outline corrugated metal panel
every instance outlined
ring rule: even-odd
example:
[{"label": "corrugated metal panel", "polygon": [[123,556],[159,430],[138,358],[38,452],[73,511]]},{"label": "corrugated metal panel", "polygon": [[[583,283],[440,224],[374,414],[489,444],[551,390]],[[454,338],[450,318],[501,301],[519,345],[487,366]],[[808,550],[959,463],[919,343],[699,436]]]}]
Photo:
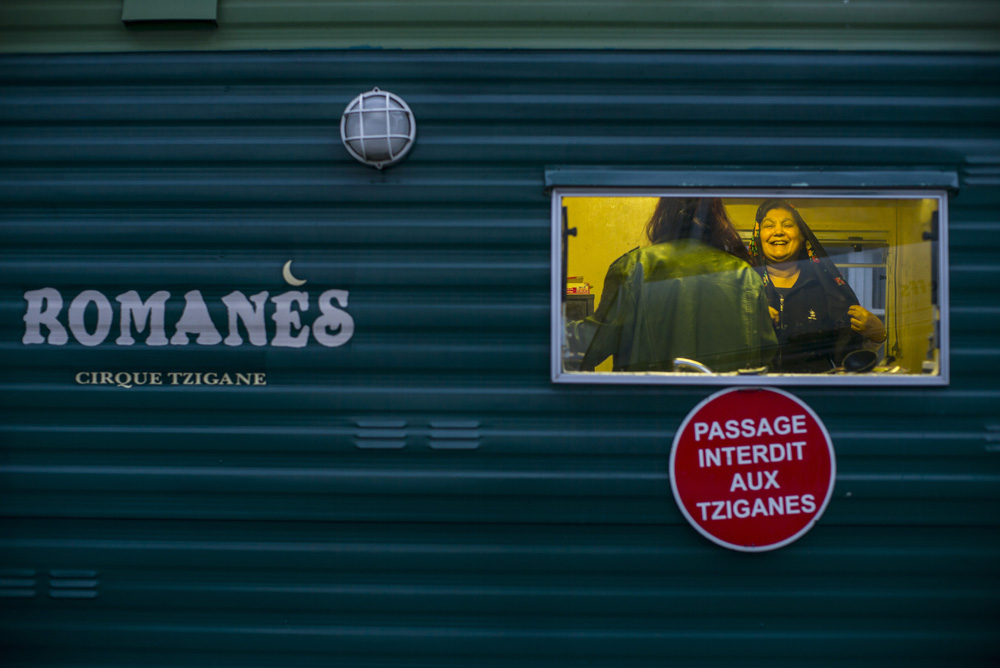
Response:
[{"label": "corrugated metal panel", "polygon": [[[9,666],[545,666],[986,666],[998,661],[1000,451],[997,253],[1000,249],[999,57],[990,56],[714,53],[332,53],[10,56],[0,59],[0,214],[5,250],[0,266],[1,443],[0,485],[0,639]],[[804,389],[796,392],[825,420],[839,455],[835,496],[818,527],[790,547],[756,556],[726,551],[701,538],[677,512],[666,475],[671,436],[686,414],[710,389],[553,386],[548,379],[549,206],[543,171],[550,164],[649,166],[667,170],[723,166],[958,170],[961,188],[951,202],[952,384],[935,389]],[[210,302],[233,290],[281,292],[280,267],[290,258],[314,297],[321,286],[349,289],[356,334],[344,348],[145,347],[22,346],[24,291],[52,285],[69,294],[201,290]],[[348,101],[374,84],[403,96],[419,119],[418,144],[405,162],[381,174],[359,165],[339,146],[337,122]],[[267,370],[267,387],[84,387],[72,383],[75,371],[138,368],[205,370],[217,366]]]},{"label": "corrugated metal panel", "polygon": [[1000,5],[990,0],[807,0],[688,0],[664,2],[653,0],[575,0],[571,2],[536,0],[496,0],[473,2],[462,0],[218,0],[218,29],[174,25],[125,28],[122,22],[122,0],[92,0],[68,3],[61,0],[6,0],[0,6],[0,52],[59,52],[330,48],[503,48],[562,49],[585,48],[647,49],[807,49],[996,51],[1000,46]]}]

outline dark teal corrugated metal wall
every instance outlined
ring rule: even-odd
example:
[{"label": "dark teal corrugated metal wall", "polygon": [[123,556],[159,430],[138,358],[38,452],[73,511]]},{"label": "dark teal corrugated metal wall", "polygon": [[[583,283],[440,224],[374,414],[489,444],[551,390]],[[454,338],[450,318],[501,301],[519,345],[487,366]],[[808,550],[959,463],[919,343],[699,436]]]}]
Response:
[{"label": "dark teal corrugated metal wall", "polygon": [[[62,0],[5,0],[0,6],[0,51],[8,53],[76,53],[80,52],[275,49],[441,49],[445,48],[594,49],[758,49],[762,48],[903,51],[997,51],[1000,9],[992,0],[732,0],[653,2],[646,0],[575,0],[572,5],[560,0],[514,0],[479,2],[428,0],[288,0],[222,0],[209,4],[217,6],[217,28],[171,25],[168,30],[123,23],[123,6],[138,4],[120,0],[91,0],[69,3]],[[206,4],[188,1],[170,4],[179,7]],[[195,8],[190,17],[205,16]]]},{"label": "dark teal corrugated metal wall", "polygon": [[[535,666],[994,666],[998,643],[1000,359],[996,255],[1000,248],[1000,57],[916,54],[463,52],[458,51],[48,56],[0,58],[0,215],[4,244],[0,278],[2,461],[0,465],[0,640],[10,666]],[[836,493],[818,527],[790,547],[757,556],[724,551],[687,526],[672,500],[665,470],[673,431],[709,388],[554,387],[548,379],[549,201],[543,189],[544,167],[555,164],[697,168],[939,168],[959,171],[962,186],[950,203],[952,382],[946,389],[795,389],[824,418],[840,458]],[[356,334],[344,348],[146,347],[22,346],[24,291],[54,286],[70,297],[87,288],[106,293],[201,290],[210,303],[233,290],[283,292],[280,266],[290,258],[310,289],[347,288]],[[347,101],[375,85],[403,96],[418,118],[418,144],[405,163],[380,174],[354,163],[340,146],[337,123]],[[96,388],[73,385],[75,371],[113,369],[266,370],[264,388]]]}]

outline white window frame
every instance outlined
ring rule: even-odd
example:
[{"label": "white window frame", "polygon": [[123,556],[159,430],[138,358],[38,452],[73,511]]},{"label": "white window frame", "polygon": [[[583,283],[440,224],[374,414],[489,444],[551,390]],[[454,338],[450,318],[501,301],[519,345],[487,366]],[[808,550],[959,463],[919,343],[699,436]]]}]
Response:
[{"label": "white window frame", "polygon": [[[813,187],[790,188],[688,187],[603,187],[594,185],[564,186],[551,183],[551,228],[550,343],[551,379],[553,383],[585,384],[683,385],[734,386],[947,386],[950,381],[950,369],[948,237],[948,191],[944,188],[835,188]],[[562,314],[563,288],[562,246],[563,242],[562,201],[564,197],[662,197],[758,198],[762,201],[769,198],[796,200],[813,199],[935,199],[938,207],[938,226],[934,249],[937,269],[938,345],[937,373],[888,374],[884,373],[840,374],[779,374],[743,375],[732,373],[709,374],[686,372],[615,372],[563,371],[562,348],[565,328]],[[599,172],[589,170],[588,175],[596,176]]]}]

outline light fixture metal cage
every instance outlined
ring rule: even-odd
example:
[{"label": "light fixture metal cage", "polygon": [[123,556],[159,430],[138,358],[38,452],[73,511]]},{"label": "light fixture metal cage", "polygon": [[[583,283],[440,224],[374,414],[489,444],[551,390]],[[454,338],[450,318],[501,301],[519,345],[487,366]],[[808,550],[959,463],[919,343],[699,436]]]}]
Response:
[{"label": "light fixture metal cage", "polygon": [[348,104],[342,115],[340,127],[342,140],[347,151],[358,161],[380,170],[398,162],[406,156],[414,144],[416,133],[415,117],[407,104],[398,96],[377,87],[358,96]]}]

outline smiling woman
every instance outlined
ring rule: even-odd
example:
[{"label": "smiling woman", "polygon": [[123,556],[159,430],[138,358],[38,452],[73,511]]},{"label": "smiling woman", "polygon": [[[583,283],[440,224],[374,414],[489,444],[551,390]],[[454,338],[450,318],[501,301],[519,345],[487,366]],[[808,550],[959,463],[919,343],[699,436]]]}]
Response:
[{"label": "smiling woman", "polygon": [[[793,212],[775,204],[773,208],[766,205],[777,200],[770,200],[759,210],[765,213],[764,218],[759,222],[760,232],[760,237],[769,265],[773,266],[775,272],[779,272],[778,267],[797,259],[802,247],[802,232],[796,222]],[[775,285],[780,280],[775,278]]]},{"label": "smiling woman", "polygon": [[[566,189],[556,192],[554,211],[566,211],[553,285],[562,306],[554,349],[553,379],[560,382],[649,382],[782,384],[823,383],[935,384],[947,381],[940,322],[947,294],[941,270],[943,250],[941,218],[946,200],[942,192],[817,194],[772,192],[753,197],[721,192],[590,192]],[[659,212],[670,210],[679,215],[689,209],[694,223],[683,235],[720,252],[719,256],[692,269],[687,246],[679,253],[679,239],[669,240],[671,253],[656,252],[665,241],[648,234]],[[732,222],[733,237],[742,239],[732,248],[712,241],[712,220]],[[753,311],[756,293],[761,293],[765,324],[755,336],[741,320]],[[596,311],[585,315],[565,310],[570,298],[579,300],[580,285],[596,305]],[[732,277],[747,269],[752,277],[737,288],[746,304],[734,310]],[[639,341],[641,350],[663,352],[651,363],[631,358]],[[697,202],[717,202],[719,211],[708,205],[698,210]]]},{"label": "smiling woman", "polygon": [[772,369],[782,372],[823,373],[844,365],[847,358],[868,346],[875,350],[886,338],[886,331],[881,320],[859,304],[857,297],[794,206],[782,199],[767,199],[758,209],[749,251],[752,263],[757,267],[764,283],[771,317],[781,346],[772,363]]}]

